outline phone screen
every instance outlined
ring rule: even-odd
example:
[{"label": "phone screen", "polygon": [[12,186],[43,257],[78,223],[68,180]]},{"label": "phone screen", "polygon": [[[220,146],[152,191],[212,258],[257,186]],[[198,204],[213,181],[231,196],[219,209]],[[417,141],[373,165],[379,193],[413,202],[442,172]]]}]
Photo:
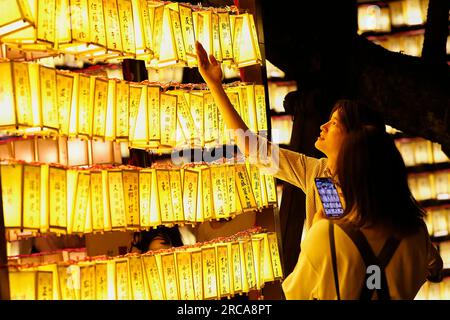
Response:
[{"label": "phone screen", "polygon": [[325,214],[328,218],[336,218],[342,216],[344,210],[339,197],[335,184],[331,178],[315,178],[315,182],[323,207]]}]

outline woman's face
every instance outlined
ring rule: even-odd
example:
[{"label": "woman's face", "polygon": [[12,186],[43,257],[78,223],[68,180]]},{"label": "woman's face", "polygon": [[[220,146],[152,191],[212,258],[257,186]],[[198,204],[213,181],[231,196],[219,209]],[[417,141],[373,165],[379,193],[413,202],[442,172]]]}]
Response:
[{"label": "woman's face", "polygon": [[322,152],[329,158],[333,158],[336,159],[339,152],[341,146],[345,138],[347,133],[340,119],[339,110],[336,110],[331,116],[330,120],[324,124],[320,127],[321,131],[320,135],[317,139],[315,143],[315,147]]},{"label": "woman's face", "polygon": [[149,245],[149,249],[147,250],[152,250],[167,249],[172,247],[172,245],[162,236],[156,236],[150,243]]}]

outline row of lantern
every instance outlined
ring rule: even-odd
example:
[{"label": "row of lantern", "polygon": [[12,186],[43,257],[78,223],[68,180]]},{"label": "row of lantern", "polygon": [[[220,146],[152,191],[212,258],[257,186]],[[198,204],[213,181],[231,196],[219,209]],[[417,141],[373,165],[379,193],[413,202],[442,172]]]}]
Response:
[{"label": "row of lantern", "polygon": [[150,252],[142,255],[135,254],[113,258],[95,257],[87,261],[59,264],[10,268],[9,274],[11,299],[26,300],[178,300],[195,300],[218,299],[261,289],[265,283],[283,278],[276,233],[249,233],[212,243],[206,243],[189,247]]},{"label": "row of lantern", "polygon": [[151,67],[160,68],[176,64],[191,67],[196,65],[195,40],[200,41],[208,52],[215,55],[218,60],[240,68],[261,62],[261,55],[253,16],[247,13],[239,14],[237,10],[217,9],[207,9],[187,4],[141,0],[9,0],[9,7],[0,19],[0,42],[7,44],[10,49],[18,48],[25,51],[45,52],[48,56],[63,53],[80,55],[96,61],[129,58],[146,60]]},{"label": "row of lantern", "polygon": [[397,139],[395,143],[398,149],[401,154],[406,166],[413,166],[423,164],[439,163],[448,162],[449,159],[442,150],[441,145],[422,138],[414,138],[410,139]]},{"label": "row of lantern", "polygon": [[429,0],[402,0],[398,1],[391,1],[382,7],[376,4],[363,4],[358,6],[358,29],[359,33],[368,31],[389,32],[391,31],[391,27],[400,27],[406,25],[420,25],[425,23],[427,19],[427,12]]},{"label": "row of lantern", "polygon": [[[178,145],[189,145],[204,146],[209,143],[215,144],[231,143],[234,137],[228,132],[212,96],[208,90],[190,90],[194,85],[182,89],[162,91],[161,85],[154,85],[147,83],[132,83],[69,72],[64,72],[32,63],[5,62],[0,64],[0,72],[3,76],[0,86],[0,126],[4,131],[21,134],[26,133],[40,133],[111,140],[129,140],[131,147],[142,148],[172,148]],[[231,101],[238,112],[253,132],[267,131],[267,121],[264,85],[237,84],[226,89]]]},{"label": "row of lantern", "polygon": [[121,168],[68,169],[46,165],[18,164],[1,164],[1,177],[4,219],[6,228],[38,231],[42,233],[49,232],[78,234],[116,230],[133,230],[146,229],[160,225],[191,224],[218,219],[228,219],[244,212],[251,211],[278,204],[274,177],[262,174],[256,166],[243,163],[215,165],[211,166],[203,165],[193,166],[183,169],[141,169],[125,167]]},{"label": "row of lantern", "polygon": [[104,141],[87,140],[75,138],[59,137],[54,139],[37,136],[24,138],[22,137],[12,137],[8,140],[0,142],[0,160],[13,161],[37,162],[51,164],[58,164],[64,166],[81,166],[104,165],[108,164],[113,165],[122,165],[122,157],[129,158],[129,150],[126,142]]},{"label": "row of lantern", "polygon": [[422,51],[424,40],[424,33],[417,33],[419,34],[396,35],[392,35],[380,37],[369,37],[369,39],[375,41],[373,42],[380,45],[384,48],[388,50],[393,52],[397,52],[413,56],[419,57],[422,55]]},{"label": "row of lantern", "polygon": [[446,277],[440,282],[434,282],[428,281],[423,285],[418,293],[415,298],[415,300],[450,300],[450,277]]},{"label": "row of lantern", "polygon": [[450,170],[445,170],[443,171],[429,172],[425,173],[415,174],[408,174],[408,182],[411,192],[418,201],[432,199],[437,199],[441,200],[450,199]]}]

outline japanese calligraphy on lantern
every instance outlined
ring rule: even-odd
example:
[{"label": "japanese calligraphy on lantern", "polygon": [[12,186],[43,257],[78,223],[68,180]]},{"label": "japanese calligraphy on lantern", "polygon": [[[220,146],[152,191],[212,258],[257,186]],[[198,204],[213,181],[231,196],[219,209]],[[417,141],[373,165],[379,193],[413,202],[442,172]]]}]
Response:
[{"label": "japanese calligraphy on lantern", "polygon": [[173,221],[173,207],[171,197],[170,178],[170,174],[168,170],[156,170],[156,174],[158,186],[159,202],[162,222],[169,222]]},{"label": "japanese calligraphy on lantern", "polygon": [[58,113],[59,121],[58,119],[59,125],[60,133],[64,135],[69,135],[70,115],[71,108],[72,104],[72,98],[74,78],[68,74],[57,73],[56,77],[57,99]]},{"label": "japanese calligraphy on lantern", "polygon": [[[1,171],[2,199],[5,228],[22,228],[22,202],[23,196],[22,189],[23,167],[21,164],[12,164],[8,165],[1,165]],[[35,182],[31,182],[27,182],[35,185]]]},{"label": "japanese calligraphy on lantern", "polygon": [[43,127],[54,129],[56,130],[59,129],[58,108],[55,88],[57,87],[56,80],[56,73],[55,69],[40,66],[39,73],[41,88],[40,96],[41,100],[42,120]]},{"label": "japanese calligraphy on lantern", "polygon": [[162,93],[160,96],[160,100],[161,128],[161,144],[168,146],[174,146],[176,141],[176,135],[177,113],[177,97],[172,95]]},{"label": "japanese calligraphy on lantern", "polygon": [[180,291],[180,300],[191,300],[195,299],[195,295],[192,275],[191,258],[190,253],[186,252],[176,252],[176,262],[177,268],[178,280]]},{"label": "japanese calligraphy on lantern", "polygon": [[268,240],[269,244],[272,263],[273,268],[274,276],[276,279],[280,279],[283,277],[281,261],[280,260],[278,246],[278,242],[276,233],[268,233]]},{"label": "japanese calligraphy on lantern", "polygon": [[150,227],[150,207],[152,183],[152,177],[153,171],[139,171],[139,201],[140,205],[139,209],[140,213],[140,227]]},{"label": "japanese calligraphy on lantern", "polygon": [[212,299],[217,298],[218,294],[218,287],[216,273],[216,260],[215,247],[209,248],[202,248],[203,273],[204,295],[204,299]]},{"label": "japanese calligraphy on lantern", "polygon": [[89,7],[88,14],[89,12],[90,32],[90,41],[95,44],[105,47],[107,46],[106,33],[104,18],[103,1],[101,0],[89,0]]},{"label": "japanese calligraphy on lantern", "polygon": [[147,89],[148,109],[148,128],[149,132],[148,134],[150,142],[155,142],[159,143],[161,136],[161,127],[160,116],[161,118],[160,109],[160,87],[153,87],[149,86]]},{"label": "japanese calligraphy on lantern", "polygon": [[96,263],[95,266],[95,282],[96,300],[108,300],[108,290],[109,292],[108,283],[108,275],[107,264],[106,262],[104,263]]},{"label": "japanese calligraphy on lantern", "polygon": [[94,105],[93,116],[93,135],[97,137],[104,137],[106,132],[106,118],[107,108],[108,88],[108,84],[107,80],[103,79],[96,78],[95,81]]},{"label": "japanese calligraphy on lantern", "polygon": [[165,291],[167,300],[178,300],[179,296],[177,282],[177,278],[175,262],[174,253],[166,254],[161,255],[161,261],[164,279]]},{"label": "japanese calligraphy on lantern", "polygon": [[195,299],[198,300],[203,300],[204,295],[203,294],[203,274],[202,253],[201,249],[197,249],[197,250],[191,252],[192,269],[193,273],[193,282],[195,294]]},{"label": "japanese calligraphy on lantern", "polygon": [[24,165],[24,179],[23,186],[24,190],[23,195],[23,227],[27,229],[39,229],[40,225],[41,183],[41,168],[37,166]]},{"label": "japanese calligraphy on lantern", "polygon": [[195,222],[196,220],[197,204],[198,190],[199,172],[191,170],[184,170],[183,194],[183,199],[184,217],[187,222]]},{"label": "japanese calligraphy on lantern", "polygon": [[66,172],[64,169],[60,168],[49,167],[49,202],[50,228],[66,230],[67,226],[67,193]]},{"label": "japanese calligraphy on lantern", "polygon": [[88,211],[90,199],[90,174],[86,172],[80,172],[78,175],[78,180],[76,192],[75,203],[73,215],[72,220],[72,233],[83,233],[85,229],[87,214],[88,216]]},{"label": "japanese calligraphy on lantern", "polygon": [[219,30],[220,40],[222,52],[222,60],[226,61],[227,60],[231,60],[233,57],[233,49],[232,44],[231,29],[229,15],[228,13],[218,13],[219,19]]},{"label": "japanese calligraphy on lantern", "polygon": [[82,135],[90,136],[91,132],[91,122],[92,112],[90,107],[91,105],[91,90],[93,89],[91,83],[95,79],[84,75],[80,75],[79,78],[78,103],[78,133]]},{"label": "japanese calligraphy on lantern", "polygon": [[122,260],[120,261],[116,261],[116,284],[117,296],[117,300],[127,300],[131,299],[129,289],[128,265],[128,261],[126,260]]},{"label": "japanese calligraphy on lantern", "polygon": [[146,275],[151,296],[153,300],[164,300],[164,291],[163,287],[161,283],[161,279],[162,275],[160,276],[158,267],[155,256],[151,255],[144,255],[142,259],[145,271],[146,271]]},{"label": "japanese calligraphy on lantern", "polygon": [[203,210],[202,214],[201,219],[208,220],[212,218],[214,213],[213,204],[212,185],[211,176],[211,172],[210,168],[206,168],[201,170],[202,188]]},{"label": "japanese calligraphy on lantern", "polygon": [[169,170],[170,180],[170,186],[172,203],[173,213],[173,217],[174,221],[179,222],[184,222],[185,218],[184,216],[183,199],[182,187],[181,178],[181,174],[180,170]]},{"label": "japanese calligraphy on lantern", "polygon": [[51,43],[55,42],[55,34],[56,0],[48,0],[46,1],[38,1],[37,6],[37,39],[42,41]]},{"label": "japanese calligraphy on lantern", "polygon": [[80,299],[83,300],[95,300],[96,298],[95,285],[95,266],[93,265],[86,265],[80,267],[80,288],[81,290],[80,295]]},{"label": "japanese calligraphy on lantern", "polygon": [[104,208],[103,185],[103,181],[102,172],[91,172],[91,197],[92,219],[93,231],[104,231]]},{"label": "japanese calligraphy on lantern", "polygon": [[243,288],[242,283],[243,279],[242,270],[241,256],[239,243],[233,242],[231,245],[231,257],[232,279],[234,291],[235,293],[239,293],[242,292]]},{"label": "japanese calligraphy on lantern", "polygon": [[228,251],[228,245],[217,245],[216,247],[218,275],[219,288],[219,292],[222,297],[231,295],[230,278],[230,271]]},{"label": "japanese calligraphy on lantern", "polygon": [[252,189],[245,165],[246,164],[237,164],[235,168],[236,172],[236,184],[243,211],[244,210],[255,208],[257,205]]},{"label": "japanese calligraphy on lantern", "polygon": [[42,271],[38,271],[37,274],[37,300],[52,300],[54,299],[53,290],[54,290],[53,285],[53,272]]},{"label": "japanese calligraphy on lantern", "polygon": [[108,171],[109,195],[110,204],[111,218],[112,229],[121,229],[126,227],[126,212],[124,199],[124,195],[122,175],[122,171]]},{"label": "japanese calligraphy on lantern", "polygon": [[212,193],[214,202],[214,208],[215,218],[218,219],[226,217],[225,210],[226,192],[225,194],[227,184],[224,181],[221,176],[222,172],[222,166],[214,166],[210,168],[211,174]]},{"label": "japanese calligraphy on lantern", "polygon": [[141,261],[141,257],[130,257],[129,260],[130,275],[131,279],[132,299],[135,300],[143,300],[147,299],[145,284]]},{"label": "japanese calligraphy on lantern", "polygon": [[136,44],[134,30],[133,13],[131,0],[117,0],[117,5],[119,16],[120,28],[122,39],[122,46],[123,52],[128,53],[135,54]]},{"label": "japanese calligraphy on lantern", "polygon": [[17,123],[20,125],[30,126],[33,125],[33,116],[31,96],[30,82],[27,64],[14,62],[13,65],[13,75],[15,91],[15,99],[17,111]]},{"label": "japanese calligraphy on lantern", "polygon": [[139,228],[140,223],[139,210],[140,205],[139,202],[139,173],[136,171],[125,170],[122,174],[123,176],[123,183],[124,193],[125,205],[127,220],[127,228]]}]

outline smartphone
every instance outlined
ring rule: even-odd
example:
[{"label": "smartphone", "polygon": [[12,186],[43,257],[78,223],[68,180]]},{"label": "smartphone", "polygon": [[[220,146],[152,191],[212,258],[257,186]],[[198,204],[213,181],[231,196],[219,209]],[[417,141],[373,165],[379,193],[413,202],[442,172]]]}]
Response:
[{"label": "smartphone", "polygon": [[320,199],[322,203],[325,215],[328,218],[338,218],[343,215],[344,211],[337,189],[334,183],[332,178],[321,177],[319,178],[315,178],[315,183]]}]

